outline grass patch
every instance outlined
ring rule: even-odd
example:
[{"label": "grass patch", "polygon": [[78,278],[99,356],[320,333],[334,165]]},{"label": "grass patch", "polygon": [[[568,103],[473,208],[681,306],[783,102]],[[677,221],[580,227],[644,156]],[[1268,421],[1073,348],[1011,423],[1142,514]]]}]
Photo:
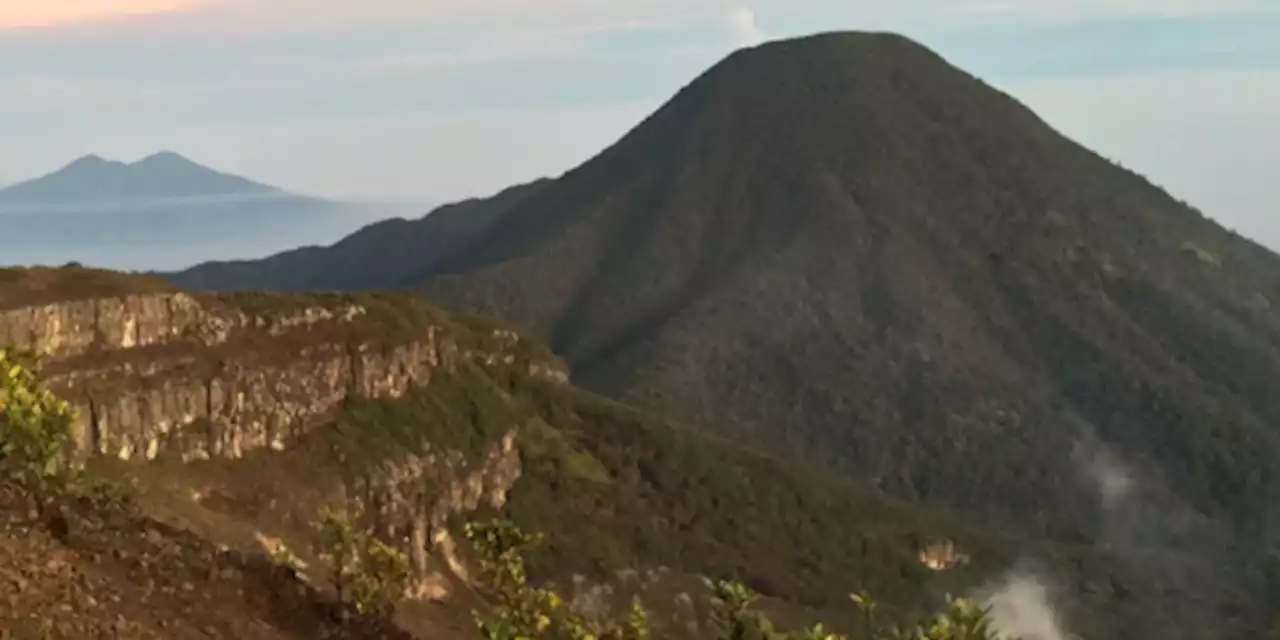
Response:
[{"label": "grass patch", "polygon": [[77,266],[62,267],[0,268],[0,310],[63,302],[141,294],[163,293],[177,291],[174,287],[158,277],[148,275],[134,274]]},{"label": "grass patch", "polygon": [[1222,261],[1219,256],[1203,248],[1191,241],[1184,241],[1181,246],[1181,250],[1194,256],[1197,260],[1203,264],[1217,268],[1222,267]]},{"label": "grass patch", "polygon": [[549,424],[540,417],[529,418],[520,434],[520,445],[527,464],[544,464],[552,466],[552,473],[557,473],[575,481],[582,481],[592,484],[608,484],[614,481],[609,471],[602,462],[588,451],[579,446],[571,436]]}]

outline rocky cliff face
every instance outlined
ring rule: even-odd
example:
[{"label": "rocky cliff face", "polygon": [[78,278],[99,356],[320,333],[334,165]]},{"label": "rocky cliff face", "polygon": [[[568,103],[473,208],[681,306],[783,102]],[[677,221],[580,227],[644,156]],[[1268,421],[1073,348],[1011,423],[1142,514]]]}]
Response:
[{"label": "rocky cliff face", "polygon": [[471,572],[459,554],[457,541],[448,527],[451,516],[469,514],[482,506],[498,510],[506,504],[508,494],[522,473],[521,459],[516,444],[517,432],[513,429],[488,448],[477,460],[469,461],[459,451],[429,451],[423,454],[406,454],[383,463],[381,467],[357,481],[354,491],[373,515],[372,528],[383,538],[397,542],[410,558],[414,576],[407,596],[433,600],[445,599],[451,595],[452,577],[470,584]]},{"label": "rocky cliff face", "polygon": [[[411,577],[404,592],[406,598],[434,601],[450,600],[459,585],[474,585],[473,570],[463,557],[449,521],[455,516],[467,517],[480,508],[502,509],[524,469],[517,445],[517,431],[513,429],[486,447],[481,455],[470,458],[458,450],[427,447],[423,453],[405,453],[385,459],[380,464],[344,482],[331,500],[343,505],[365,531],[400,549],[410,559]],[[304,580],[313,583],[330,569],[309,571],[311,565],[293,552],[308,545],[257,531],[254,536],[262,551],[271,558],[289,558],[289,563],[300,571]],[[216,488],[217,498],[226,499],[232,488]],[[207,488],[194,496],[198,503],[211,497]],[[309,555],[316,556],[320,550],[312,548]]]},{"label": "rocky cliff face", "polygon": [[37,351],[45,355],[45,375],[51,388],[80,409],[72,433],[77,452],[114,456],[122,459],[149,458],[168,452],[185,458],[238,457],[258,448],[284,449],[289,441],[327,419],[347,396],[397,398],[412,386],[428,384],[434,372],[468,362],[516,369],[527,375],[566,381],[564,366],[544,351],[530,346],[514,333],[494,327],[464,325],[413,300],[373,296],[275,296],[263,294],[190,295],[183,293],[149,293],[0,308],[0,344]]}]

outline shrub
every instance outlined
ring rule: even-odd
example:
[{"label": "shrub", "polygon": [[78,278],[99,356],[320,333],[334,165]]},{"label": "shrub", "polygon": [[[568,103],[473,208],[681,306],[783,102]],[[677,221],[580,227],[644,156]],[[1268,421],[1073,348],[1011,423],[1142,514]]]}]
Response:
[{"label": "shrub", "polygon": [[69,429],[75,413],[67,403],[58,399],[43,387],[36,374],[37,359],[31,354],[0,348],[0,464],[6,481],[13,482],[27,492],[42,520],[48,517],[58,498],[66,489],[74,471],[69,460]]},{"label": "shrub", "polygon": [[411,575],[409,559],[405,553],[355,525],[351,508],[326,507],[321,510],[319,526],[321,535],[322,557],[332,564],[333,583],[339,603],[352,605],[360,614],[389,619],[394,613],[396,605],[403,595]]},{"label": "shrub", "polygon": [[576,443],[570,435],[539,418],[535,417],[527,422],[521,433],[520,443],[523,455],[529,460],[538,463],[551,465],[559,475],[572,479],[605,486],[613,481],[608,469],[601,461]]},{"label": "shrub", "polygon": [[649,636],[648,618],[639,603],[634,603],[627,621],[611,621],[602,625],[594,624],[570,607],[560,595],[549,589],[534,587],[528,584],[525,563],[525,554],[543,542],[543,536],[526,534],[511,522],[499,520],[487,523],[469,523],[465,528],[466,536],[479,556],[481,572],[485,579],[482,588],[484,595],[491,599],[491,609],[488,613],[474,612],[476,626],[485,640],[518,640],[536,638],[563,640],[647,640]]},{"label": "shrub", "polygon": [[968,600],[948,598],[948,608],[929,619],[906,629],[893,630],[886,635],[889,640],[1015,640],[1010,638],[1002,638],[991,628],[987,610]]}]

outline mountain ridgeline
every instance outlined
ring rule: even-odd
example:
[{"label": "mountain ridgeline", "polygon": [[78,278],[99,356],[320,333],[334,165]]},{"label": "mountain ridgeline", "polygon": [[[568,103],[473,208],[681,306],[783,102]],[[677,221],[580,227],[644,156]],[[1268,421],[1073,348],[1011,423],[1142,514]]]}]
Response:
[{"label": "mountain ridgeline", "polygon": [[[1186,551],[1201,558],[1195,568],[1133,554],[1134,571],[1170,596],[1170,611],[1215,597],[1201,592],[1206,576],[1246,563],[1280,538],[1280,397],[1273,393],[1280,367],[1280,258],[1220,226],[1140,177],[1057,133],[1028,109],[915,42],[890,34],[825,34],[738,51],[702,75],[608,150],[562,176],[453,208],[480,211],[478,221],[443,210],[375,237],[370,228],[337,245],[231,265],[205,265],[167,276],[180,286],[203,289],[401,288],[415,290],[438,304],[492,315],[544,338],[571,365],[574,383],[755,446],[769,446],[907,500],[955,509],[994,526],[1070,544],[1105,544],[1116,549]],[[1208,604],[1225,621],[1242,615]],[[359,265],[355,279],[335,265]]]},{"label": "mountain ridgeline", "polygon": [[205,167],[173,152],[160,152],[131,163],[109,160],[93,155],[82,157],[49,174],[0,189],[0,224],[25,231],[0,237],[0,265],[25,264],[61,264],[74,261],[115,268],[176,268],[217,257],[255,255],[305,243],[328,242],[366,221],[392,215],[391,208],[330,201],[297,194]]},{"label": "mountain ridgeline", "polygon": [[205,263],[168,277],[188,288],[199,290],[266,289],[280,291],[307,291],[318,285],[328,289],[350,291],[385,288],[390,284],[411,281],[449,255],[453,248],[466,245],[525,197],[536,191],[548,181],[542,180],[509,188],[489,198],[469,200],[443,206],[432,213],[429,224],[398,218],[383,220],[369,225],[327,247],[311,246],[291,250],[260,260],[236,260]]},{"label": "mountain ridgeline", "polygon": [[108,160],[96,155],[88,155],[75,160],[58,171],[0,190],[0,203],[11,205],[22,204],[81,203],[100,201],[215,196],[284,195],[279,189],[201,166],[174,152],[165,151],[150,155],[134,163]]}]

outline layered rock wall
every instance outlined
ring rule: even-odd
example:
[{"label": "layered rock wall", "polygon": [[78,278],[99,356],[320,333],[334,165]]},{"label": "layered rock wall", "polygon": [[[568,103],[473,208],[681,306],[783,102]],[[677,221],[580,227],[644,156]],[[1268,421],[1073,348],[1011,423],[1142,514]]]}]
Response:
[{"label": "layered rock wall", "polygon": [[[376,350],[362,345],[323,344],[300,349],[294,358],[273,364],[225,360],[213,371],[157,371],[138,379],[143,383],[129,390],[95,392],[95,386],[66,384],[64,396],[77,399],[80,409],[73,432],[78,448],[127,459],[137,456],[156,457],[164,444],[187,459],[217,456],[237,458],[252,450],[268,447],[278,450],[329,415],[350,394],[390,398],[397,397],[414,385],[428,384],[432,372],[441,364],[430,333],[425,340]],[[62,381],[52,378],[55,387]]]},{"label": "layered rock wall", "polygon": [[[344,296],[275,297],[159,292],[0,308],[0,345],[43,353],[44,377],[51,390],[78,407],[72,433],[77,456],[100,455],[129,460],[171,455],[187,460],[211,458],[237,459],[259,450],[286,451],[292,442],[332,418],[348,397],[395,398],[431,382],[435,375],[469,365],[562,383],[569,378],[564,364],[511,331],[453,320],[411,299],[378,299],[372,308]],[[501,508],[522,472],[515,424],[509,431],[471,456],[425,443],[395,451],[344,481],[344,489],[363,507],[373,532],[401,547],[411,559],[414,576],[407,597],[447,599],[455,585],[472,581],[449,524],[451,519],[482,507]],[[284,541],[259,535],[264,545],[283,548]]]},{"label": "layered rock wall", "polygon": [[123,349],[167,342],[197,330],[205,323],[225,322],[206,313],[199,302],[189,294],[153,294],[72,301],[0,310],[0,343],[18,348],[35,350],[50,357],[70,357],[88,352],[91,348],[106,349]]},{"label": "layered rock wall", "polygon": [[485,349],[474,348],[475,337],[436,322],[390,337],[363,306],[338,298],[315,304],[289,304],[270,311],[248,311],[219,297],[178,293],[158,293],[38,305],[0,310],[0,345],[36,350],[46,356],[46,378],[51,388],[79,408],[72,433],[77,451],[133,459],[172,453],[187,459],[218,456],[236,458],[261,448],[283,449],[291,440],[329,417],[351,394],[379,398],[396,398],[414,386],[428,384],[434,372],[470,361],[485,366],[515,367],[526,375],[559,381],[568,379],[563,366],[553,359],[530,357],[516,333],[492,328],[484,338]]}]

